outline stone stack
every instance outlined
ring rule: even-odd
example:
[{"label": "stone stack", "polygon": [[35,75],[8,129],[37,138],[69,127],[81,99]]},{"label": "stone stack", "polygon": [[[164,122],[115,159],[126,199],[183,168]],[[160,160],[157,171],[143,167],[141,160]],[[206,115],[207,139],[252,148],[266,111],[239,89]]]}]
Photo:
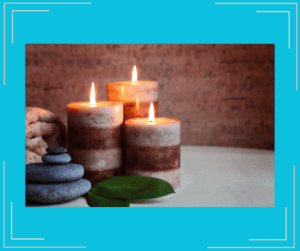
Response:
[{"label": "stone stack", "polygon": [[47,153],[41,157],[44,163],[34,163],[26,165],[26,200],[42,203],[58,203],[74,199],[86,193],[91,189],[91,182],[82,178],[84,174],[84,169],[81,165],[69,163],[71,158],[66,149],[62,147],[49,147],[46,149]]}]

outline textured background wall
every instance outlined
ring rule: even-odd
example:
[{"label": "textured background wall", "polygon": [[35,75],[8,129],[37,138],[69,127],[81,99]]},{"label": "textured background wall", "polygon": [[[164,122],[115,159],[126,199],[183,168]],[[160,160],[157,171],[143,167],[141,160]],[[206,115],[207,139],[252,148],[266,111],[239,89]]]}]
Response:
[{"label": "textured background wall", "polygon": [[124,80],[131,80],[132,65],[136,64],[138,69],[138,76],[140,80],[156,80],[159,84],[159,116],[171,117],[181,120],[182,130],[182,144],[199,145],[210,145],[274,149],[274,45],[188,45],[26,45],[26,106],[37,106],[51,111],[59,115],[66,124],[66,104],[70,102],[89,100],[89,89],[91,82],[95,82],[98,91],[97,100],[106,100],[106,83],[111,81]]}]

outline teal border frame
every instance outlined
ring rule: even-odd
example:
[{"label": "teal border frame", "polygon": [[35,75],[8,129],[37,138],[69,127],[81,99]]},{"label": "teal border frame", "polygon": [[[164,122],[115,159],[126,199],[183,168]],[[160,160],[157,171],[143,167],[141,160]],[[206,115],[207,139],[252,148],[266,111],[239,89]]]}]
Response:
[{"label": "teal border frame", "polygon": [[[267,246],[241,246],[232,242],[231,245],[217,246],[205,244],[207,249],[246,249],[256,248],[263,249],[265,248],[270,249],[287,249],[296,249],[296,183],[296,164],[290,165],[290,162],[286,170],[288,173],[293,166],[293,189],[289,189],[293,199],[292,204],[292,211],[290,206],[291,205],[280,205],[280,209],[285,209],[285,214],[281,216],[285,221],[285,239],[248,239],[252,242],[256,241],[263,242],[268,242]],[[256,5],[260,7],[263,6],[268,6],[268,10],[262,10],[262,8],[258,8],[256,12],[276,12],[278,13],[283,12],[288,13],[289,26],[290,28],[290,19],[295,11],[296,26],[295,24],[295,33],[289,31],[289,44],[291,43],[290,34],[295,35],[295,45],[295,87],[294,89],[298,96],[298,2],[288,3],[265,2],[257,3],[242,3],[244,2],[236,3],[214,2],[215,8],[222,8],[222,5]],[[19,238],[13,237],[13,202],[8,195],[7,197],[5,190],[7,181],[5,179],[5,165],[7,165],[5,156],[1,156],[3,160],[3,248],[61,248],[88,248],[88,243],[83,246],[73,245],[75,246],[54,246],[46,245],[44,246],[39,244],[38,246],[30,245],[14,246],[5,244],[5,240],[9,234],[6,234],[8,228],[6,219],[8,214],[6,208],[10,201],[10,216],[11,220],[10,229],[11,229],[10,240],[14,243],[20,241],[41,241],[46,239],[44,238]],[[74,4],[79,6],[82,4],[92,5],[93,1],[91,2],[4,2],[3,5],[3,85],[1,91],[2,93],[3,88],[7,88],[6,81],[6,75],[5,73],[7,69],[5,65],[6,63],[6,46],[8,34],[6,35],[7,28],[6,28],[8,21],[5,16],[6,12],[5,7],[10,4],[17,5],[15,6],[29,4],[36,10],[32,10],[32,12],[37,11],[51,11],[51,8],[47,7],[47,10],[36,9],[38,6],[47,4]],[[274,5],[295,6],[295,10],[283,10],[273,9]],[[292,234],[292,241],[293,245],[289,246],[281,246],[277,245],[278,241],[283,242],[290,240]],[[290,212],[292,212],[293,233],[288,232],[286,231],[291,228]],[[27,10],[11,10],[14,11],[29,11]],[[73,240],[67,239],[67,243]],[[270,241],[273,245],[268,245]],[[290,49],[293,50],[293,44]],[[291,160],[295,162],[297,160]],[[55,242],[54,238],[53,242]]]}]

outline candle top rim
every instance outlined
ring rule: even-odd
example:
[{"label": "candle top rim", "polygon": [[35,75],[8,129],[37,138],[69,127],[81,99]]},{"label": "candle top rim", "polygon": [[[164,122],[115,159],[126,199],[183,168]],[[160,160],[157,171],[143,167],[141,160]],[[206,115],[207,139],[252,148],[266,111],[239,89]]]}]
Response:
[{"label": "candle top rim", "polygon": [[[151,125],[160,124],[158,125],[167,124],[175,124],[180,123],[180,120],[174,119],[175,118],[160,117],[156,117],[153,124],[150,124],[150,121],[152,121],[148,118],[137,118],[127,119],[125,122],[126,125],[130,124],[131,125]],[[145,123],[146,122],[148,123]]]},{"label": "candle top rim", "polygon": [[90,106],[90,101],[82,101],[78,102],[72,102],[67,104],[67,107],[91,107],[89,108],[98,107],[115,106],[123,105],[122,102],[108,101],[97,101],[95,106],[91,105]]},{"label": "candle top rim", "polygon": [[120,81],[110,82],[106,84],[108,85],[125,85],[132,86],[144,84],[157,84],[157,81],[151,80],[139,80],[135,82],[129,81]]}]

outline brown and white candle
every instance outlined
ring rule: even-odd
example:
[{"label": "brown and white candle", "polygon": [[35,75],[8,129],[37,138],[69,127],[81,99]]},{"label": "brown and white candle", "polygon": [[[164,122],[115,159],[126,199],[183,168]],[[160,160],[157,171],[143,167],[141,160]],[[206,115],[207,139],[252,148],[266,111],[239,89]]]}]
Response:
[{"label": "brown and white candle", "polygon": [[137,81],[137,74],[136,69],[134,66],[132,77],[132,81],[122,81],[107,83],[107,100],[112,101],[119,102],[123,102],[124,116],[124,121],[131,118],[144,117],[148,117],[148,113],[151,102],[154,104],[154,112],[157,117],[158,93],[158,83],[155,81]]},{"label": "brown and white candle", "polygon": [[114,176],[121,174],[122,158],[122,135],[123,113],[123,103],[117,102],[102,101],[91,104],[91,102],[78,102],[67,104],[68,124],[68,152],[72,158],[72,162],[80,164],[84,167],[85,172],[84,177],[93,183]]},{"label": "brown and white candle", "polygon": [[147,118],[130,119],[125,121],[125,137],[126,145],[124,150],[125,152],[125,163],[124,167],[126,175],[143,176],[159,178],[164,180],[170,183],[174,189],[178,188],[180,185],[180,121],[172,118],[156,118],[153,120]]}]

